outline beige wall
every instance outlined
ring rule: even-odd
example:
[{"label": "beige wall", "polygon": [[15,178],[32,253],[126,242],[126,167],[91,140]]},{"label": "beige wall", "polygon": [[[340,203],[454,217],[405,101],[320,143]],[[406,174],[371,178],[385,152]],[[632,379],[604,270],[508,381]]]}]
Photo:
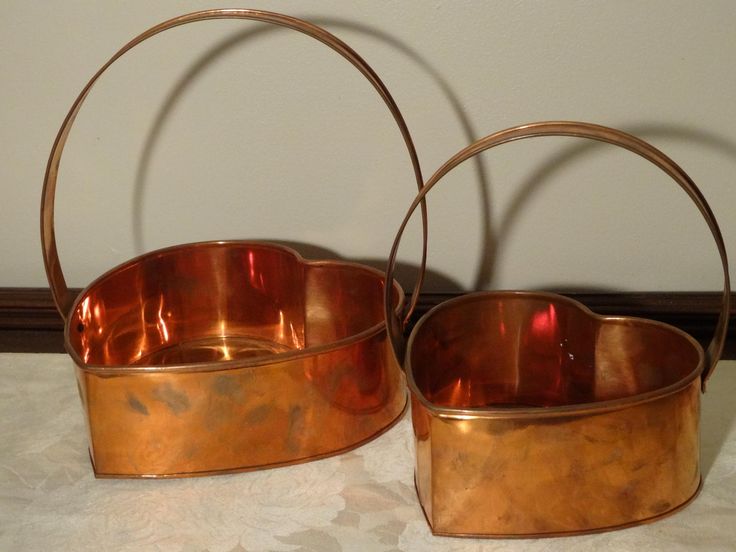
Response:
[{"label": "beige wall", "polygon": [[[137,253],[170,244],[207,239],[246,238],[290,240],[315,244],[347,257],[382,262],[414,191],[409,161],[391,117],[369,84],[345,61],[315,41],[286,30],[261,30],[258,23],[225,21],[192,25],[158,36],[119,61],[95,88],[79,117],[63,160],[57,202],[59,250],[71,284],[79,285]],[[426,176],[473,138],[519,123],[547,119],[587,120],[622,128],[646,138],[677,160],[701,187],[719,219],[733,259],[736,255],[736,6],[733,1],[561,2],[340,1],[261,1],[248,6],[293,14],[319,23],[354,47],[382,77],[408,120]],[[458,170],[432,195],[430,264],[435,289],[476,286],[508,288],[557,287],[644,290],[708,290],[721,286],[716,252],[703,221],[674,183],[628,152],[567,139],[543,139],[505,146]],[[139,32],[168,17],[214,5],[210,2],[162,0],[32,2],[5,0],[0,25],[0,177],[2,228],[0,235],[0,286],[45,286],[38,235],[38,205],[46,158],[58,126],[82,85],[116,49]],[[416,263],[420,245],[416,231],[407,237],[401,256],[408,265]]]}]

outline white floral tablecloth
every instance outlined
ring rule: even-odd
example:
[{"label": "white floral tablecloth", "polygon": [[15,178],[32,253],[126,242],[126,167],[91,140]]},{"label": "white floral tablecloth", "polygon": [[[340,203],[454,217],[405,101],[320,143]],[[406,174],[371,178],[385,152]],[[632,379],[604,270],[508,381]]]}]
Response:
[{"label": "white floral tablecloth", "polygon": [[0,550],[81,550],[246,551],[546,551],[634,550],[639,551],[736,551],[736,361],[721,363],[703,400],[702,451],[705,486],[696,501],[678,514],[650,525],[590,536],[534,540],[474,540],[431,536],[413,487],[413,448],[409,416],[381,437],[356,451],[321,461],[264,471],[222,476],[173,480],[95,480],[89,463],[83,417],[70,360],[64,355],[0,354],[0,484]]}]

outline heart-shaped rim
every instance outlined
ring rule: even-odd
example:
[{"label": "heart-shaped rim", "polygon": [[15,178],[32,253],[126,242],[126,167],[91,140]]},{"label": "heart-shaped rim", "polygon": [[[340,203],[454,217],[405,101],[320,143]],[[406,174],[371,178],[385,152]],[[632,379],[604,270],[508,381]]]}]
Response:
[{"label": "heart-shaped rim", "polygon": [[[224,360],[212,363],[198,362],[149,366],[127,365],[101,365],[85,363],[71,343],[70,337],[73,318],[70,314],[66,321],[64,334],[67,351],[77,365],[88,371],[109,374],[121,373],[180,372],[206,372],[258,366],[309,356],[313,356],[348,347],[385,331],[386,323],[384,319],[357,333],[324,345],[312,346],[245,359]],[[354,262],[338,260],[307,260],[291,247],[255,240],[224,240],[222,241],[206,241],[172,246],[152,251],[131,259],[109,270],[97,278],[80,293],[71,306],[70,313],[75,313],[81,303],[89,294],[108,280],[117,276],[127,269],[163,255],[184,250],[217,247],[246,247],[251,246],[280,251],[292,257],[296,263],[306,266],[328,266],[343,267],[369,274],[385,282],[385,274],[377,269]],[[403,309],[405,295],[400,285],[394,279],[393,286],[395,301],[394,315],[398,317]]]},{"label": "heart-shaped rim", "polygon": [[[624,408],[658,399],[677,392],[686,387],[701,374],[704,366],[704,352],[699,343],[688,334],[674,327],[664,323],[636,317],[598,315],[579,302],[564,296],[546,292],[498,291],[472,293],[448,300],[436,306],[421,318],[412,331],[408,340],[405,368],[409,390],[432,414],[438,417],[473,419],[530,418],[541,418],[567,416],[578,414],[600,413]],[[581,315],[596,321],[600,324],[625,322],[637,325],[654,326],[668,331],[689,343],[697,355],[698,363],[682,378],[661,388],[620,398],[559,406],[533,407],[504,406],[459,408],[435,404],[428,399],[416,383],[415,371],[422,368],[413,367],[411,352],[425,325],[435,316],[449,309],[460,309],[468,303],[482,301],[491,298],[495,300],[507,298],[517,300],[541,300],[551,304],[558,303],[574,307]],[[468,322],[472,332],[473,321],[469,319]]]}]

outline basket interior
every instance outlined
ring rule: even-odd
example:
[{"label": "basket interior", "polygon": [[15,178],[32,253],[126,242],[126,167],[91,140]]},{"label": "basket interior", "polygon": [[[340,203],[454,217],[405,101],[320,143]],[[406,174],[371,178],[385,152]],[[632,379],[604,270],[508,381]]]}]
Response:
[{"label": "basket interior", "polygon": [[[69,343],[86,365],[145,365],[152,366],[251,358],[325,345],[353,336],[383,322],[383,274],[368,268],[336,261],[308,262],[282,247],[244,242],[223,242],[181,246],[148,254],[110,272],[91,285],[80,299],[69,321]],[[401,292],[396,288],[397,302]]]},{"label": "basket interior", "polygon": [[592,314],[574,301],[548,294],[500,292],[473,295],[443,305],[425,317],[415,330],[407,353],[412,374],[417,387],[427,400],[439,406],[462,408],[493,407],[547,407],[612,400],[664,388],[689,376],[702,365],[702,349],[685,334],[666,325],[641,319],[621,317],[601,317]]}]

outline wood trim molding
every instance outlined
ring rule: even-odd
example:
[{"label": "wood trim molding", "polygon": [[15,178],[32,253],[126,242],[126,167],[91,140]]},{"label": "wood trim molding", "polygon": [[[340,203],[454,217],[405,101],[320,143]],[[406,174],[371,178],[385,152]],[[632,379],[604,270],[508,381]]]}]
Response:
[{"label": "wood trim molding", "polygon": [[[713,330],[721,304],[721,295],[716,292],[654,292],[632,293],[588,293],[564,292],[563,294],[579,301],[598,313],[635,316],[657,320],[679,327],[703,343],[707,343]],[[63,322],[57,312],[48,288],[0,288],[0,352],[63,352]],[[434,306],[459,294],[455,293],[427,293],[420,296],[415,320]],[[736,359],[736,294],[732,294],[731,307],[731,320],[724,358]]]}]

